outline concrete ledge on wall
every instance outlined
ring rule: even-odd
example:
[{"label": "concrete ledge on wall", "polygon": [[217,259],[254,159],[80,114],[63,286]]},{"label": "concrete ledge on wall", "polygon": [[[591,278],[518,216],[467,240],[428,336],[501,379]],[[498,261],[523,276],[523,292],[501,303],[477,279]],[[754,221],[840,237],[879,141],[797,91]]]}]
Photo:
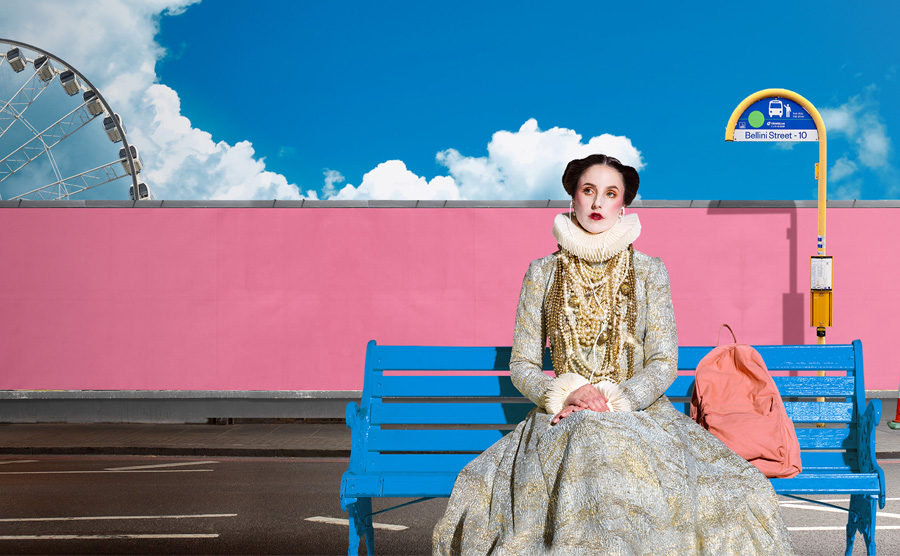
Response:
[{"label": "concrete ledge on wall", "polygon": [[212,419],[278,419],[291,418],[314,419],[344,419],[347,402],[361,400],[361,391],[193,391],[83,390],[47,391],[29,390],[0,390],[0,423],[205,423]]},{"label": "concrete ledge on wall", "polygon": [[[52,201],[30,200],[0,200],[0,208],[567,208],[570,201],[562,200],[349,200],[338,201],[305,199],[301,200],[149,200],[141,201],[119,200],[64,200]],[[817,200],[652,200],[638,199],[631,204],[632,208],[700,208],[705,209],[728,208],[817,208]],[[827,208],[900,208],[900,200],[829,200]]]},{"label": "concrete ledge on wall", "polygon": [[[359,403],[361,391],[180,391],[101,390],[38,391],[21,390],[0,391],[0,423],[9,424],[38,423],[205,423],[212,419],[344,419],[346,404],[352,401]],[[895,399],[898,394],[896,390],[866,390],[866,399]],[[887,420],[891,415],[882,415]]]}]

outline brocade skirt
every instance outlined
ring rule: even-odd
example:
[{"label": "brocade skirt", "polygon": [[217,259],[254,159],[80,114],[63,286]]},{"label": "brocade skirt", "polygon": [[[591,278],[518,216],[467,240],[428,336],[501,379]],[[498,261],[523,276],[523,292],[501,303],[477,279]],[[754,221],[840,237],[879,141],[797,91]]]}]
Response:
[{"label": "brocade skirt", "polygon": [[664,396],[643,411],[627,413],[599,413],[583,409],[551,427],[552,416],[536,409],[511,432],[467,465],[458,476],[445,515],[433,529],[433,554],[577,554],[678,556],[769,555],[790,555],[795,553],[770,482],[762,473],[672,406]]}]

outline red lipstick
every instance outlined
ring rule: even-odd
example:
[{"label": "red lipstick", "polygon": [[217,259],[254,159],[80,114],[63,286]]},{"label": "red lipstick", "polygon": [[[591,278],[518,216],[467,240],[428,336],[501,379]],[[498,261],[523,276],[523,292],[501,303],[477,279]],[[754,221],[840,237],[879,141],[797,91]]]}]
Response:
[{"label": "red lipstick", "polygon": [[601,220],[604,218],[598,213],[592,213],[590,216],[591,219],[597,221]]}]

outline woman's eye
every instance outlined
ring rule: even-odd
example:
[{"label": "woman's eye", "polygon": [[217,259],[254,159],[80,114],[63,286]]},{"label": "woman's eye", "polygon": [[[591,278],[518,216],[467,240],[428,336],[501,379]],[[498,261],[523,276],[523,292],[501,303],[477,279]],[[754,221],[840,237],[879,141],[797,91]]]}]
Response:
[{"label": "woman's eye", "polygon": [[607,192],[607,197],[611,198],[615,198],[617,196],[617,192],[613,190],[611,190]]}]

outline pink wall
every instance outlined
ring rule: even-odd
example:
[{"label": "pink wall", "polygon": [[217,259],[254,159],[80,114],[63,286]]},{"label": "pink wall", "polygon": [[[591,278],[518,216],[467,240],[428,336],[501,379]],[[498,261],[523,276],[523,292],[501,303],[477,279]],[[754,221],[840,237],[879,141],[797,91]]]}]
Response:
[{"label": "pink wall", "polygon": [[[1,208],[0,217],[0,389],[360,390],[365,344],[370,338],[389,344],[508,345],[511,341],[517,296],[528,261],[556,250],[550,223],[559,209],[493,208]],[[731,323],[740,341],[760,344],[815,343],[814,329],[808,326],[809,255],[815,254],[816,216],[815,208],[732,209],[636,208],[645,228],[635,247],[665,260],[670,272],[681,345],[711,345],[721,322]],[[900,210],[888,208],[831,208],[828,213],[828,253],[835,257],[834,327],[828,331],[829,344],[863,339],[868,389],[896,390],[900,369],[894,363],[892,317],[900,313],[900,301],[893,291],[900,266],[896,257],[879,256],[898,235]]]}]

